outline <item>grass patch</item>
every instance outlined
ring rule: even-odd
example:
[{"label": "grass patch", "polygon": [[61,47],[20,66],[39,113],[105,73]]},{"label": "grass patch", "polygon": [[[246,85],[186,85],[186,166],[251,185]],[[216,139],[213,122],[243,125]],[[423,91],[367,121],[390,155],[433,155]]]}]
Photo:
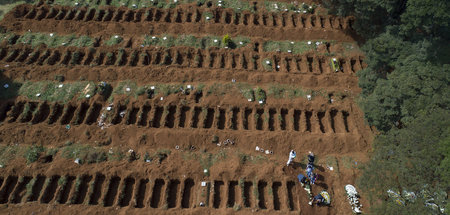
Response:
[{"label": "grass patch", "polygon": [[24,157],[26,158],[27,162],[27,164],[30,164],[37,161],[39,158],[41,153],[45,151],[45,148],[43,146],[39,146],[33,145],[29,147],[28,147],[25,153]]},{"label": "grass patch", "polygon": [[105,45],[110,46],[112,46],[120,44],[122,42],[123,42],[124,39],[120,36],[116,35],[112,36],[111,37],[111,38],[105,42]]},{"label": "grass patch", "polygon": [[[21,44],[31,45],[32,47],[36,47],[43,44],[48,47],[53,48],[61,46],[72,47],[92,47],[94,43],[94,39],[88,36],[81,36],[77,37],[76,35],[64,35],[60,36],[53,33],[48,34],[27,32],[19,37],[16,43]],[[11,34],[0,34],[0,37],[5,37]]]},{"label": "grass patch", "polygon": [[144,37],[143,46],[156,46],[167,47],[182,46],[193,47],[203,49],[207,49],[211,47],[224,48],[224,47],[233,48],[239,48],[247,46],[250,42],[250,39],[246,37],[241,37],[241,36],[233,38],[229,37],[228,38],[227,42],[224,42],[222,37],[218,36],[214,36],[196,37],[192,35],[180,35],[176,37],[169,35],[166,34],[162,35],[151,36],[147,35]]},{"label": "grass patch", "polygon": [[263,51],[268,52],[286,52],[296,54],[302,54],[309,51],[317,51],[317,42],[320,46],[324,41],[265,41],[263,45]]},{"label": "grass patch", "polygon": [[0,4],[0,20],[2,20],[5,14],[6,14],[12,9],[16,6],[22,4],[26,3],[30,3],[34,0],[21,0],[23,1],[17,0],[2,0]]},{"label": "grass patch", "polygon": [[[18,94],[24,96],[28,97],[29,99],[38,100],[52,101],[63,102],[67,102],[71,100],[76,97],[79,99],[86,98],[87,94],[90,97],[94,96],[96,92],[96,85],[92,82],[78,82],[68,83],[62,84],[58,82],[43,81],[41,82],[26,82],[22,85],[18,91]],[[40,96],[36,95],[40,94]]]},{"label": "grass patch", "polygon": [[266,59],[268,58],[264,59],[263,59],[261,63],[262,64],[264,69],[268,71],[272,71],[273,69],[273,61],[270,59]]},{"label": "grass patch", "polygon": [[13,160],[17,156],[23,153],[23,147],[21,147],[17,145],[14,145],[10,146],[0,146],[0,165],[3,167],[9,163],[9,161]]}]

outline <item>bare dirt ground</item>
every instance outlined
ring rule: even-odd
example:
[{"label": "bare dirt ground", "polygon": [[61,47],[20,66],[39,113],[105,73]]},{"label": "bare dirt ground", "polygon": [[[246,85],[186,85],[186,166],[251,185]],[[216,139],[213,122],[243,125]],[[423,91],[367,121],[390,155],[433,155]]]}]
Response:
[{"label": "bare dirt ground", "polygon": [[[329,53],[342,53],[342,46],[319,47],[319,51],[300,54],[265,52],[257,46],[234,50],[214,48],[206,50],[187,47],[139,47],[142,34],[178,34],[248,36],[254,45],[270,40],[328,40],[357,43],[351,28],[352,18],[340,18],[327,15],[303,15],[291,13],[242,13],[240,19],[230,15],[231,11],[220,8],[207,9],[193,5],[180,5],[173,9],[145,9],[133,10],[110,7],[101,10],[110,10],[110,17],[93,9],[53,6],[20,5],[7,14],[0,24],[4,29],[23,35],[26,31],[86,35],[100,38],[119,34],[129,41],[126,47],[112,47],[98,46],[90,48],[64,47],[49,48],[44,46],[34,48],[21,44],[0,44],[0,66],[4,79],[20,81],[53,81],[56,75],[63,75],[68,83],[82,80],[111,82],[113,86],[123,80],[129,80],[141,85],[152,83],[176,83],[213,85],[219,83],[242,82],[262,86],[279,83],[315,90],[324,89],[330,92],[346,92],[353,96],[333,101],[319,96],[310,101],[306,98],[268,98],[263,105],[247,101],[244,97],[231,93],[218,95],[172,94],[161,100],[159,95],[150,100],[144,96],[131,97],[115,95],[112,103],[97,95],[90,98],[59,102],[32,100],[23,96],[0,101],[0,144],[4,146],[20,146],[39,145],[62,150],[52,157],[40,157],[37,162],[28,164],[25,158],[19,156],[0,170],[0,214],[77,214],[154,214],[249,214],[255,212],[265,214],[351,214],[351,209],[346,199],[344,185],[355,183],[359,165],[367,160],[367,152],[371,149],[372,131],[364,123],[363,114],[355,102],[359,90],[355,73],[365,67],[361,53],[333,56]],[[87,145],[106,150],[132,150],[141,157],[134,161],[122,160],[80,165],[59,155],[68,142]],[[309,206],[307,195],[298,182],[296,176],[305,171],[307,151],[312,151],[317,155],[316,170],[320,176],[317,184],[312,187],[313,194],[326,190],[332,195],[332,204],[328,207]],[[120,48],[126,52],[120,64],[109,64],[102,54],[112,52],[115,56]],[[165,150],[164,157],[147,162],[143,160],[145,152],[158,153]],[[297,151],[296,164],[285,167],[290,149]],[[333,72],[328,62],[336,57],[343,69],[338,72]],[[84,53],[78,61],[71,64],[71,53],[77,51]],[[209,22],[204,21],[204,13],[211,10],[217,15]],[[268,58],[275,62],[270,70],[265,69],[262,60]],[[131,58],[132,52],[147,53],[151,58]],[[164,52],[176,57],[166,61],[160,57]],[[271,154],[255,151],[256,146],[274,152]],[[211,142],[216,135],[221,146]],[[205,61],[196,61],[196,55]],[[250,61],[255,55],[259,61]]]}]

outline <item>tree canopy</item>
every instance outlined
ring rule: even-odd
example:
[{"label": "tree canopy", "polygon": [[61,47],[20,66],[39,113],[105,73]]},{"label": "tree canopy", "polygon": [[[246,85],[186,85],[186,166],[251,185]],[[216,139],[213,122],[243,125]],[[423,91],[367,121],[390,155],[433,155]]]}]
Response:
[{"label": "tree canopy", "polygon": [[[446,212],[450,211],[447,194],[450,190],[450,113],[449,109],[450,95],[450,1],[434,0],[324,0],[324,5],[329,8],[329,12],[345,16],[352,16],[356,17],[355,30],[365,39],[362,48],[365,53],[367,67],[357,73],[362,91],[359,102],[368,124],[376,127],[380,134],[375,138],[370,160],[364,167],[359,184],[371,199],[373,214],[440,214],[439,209],[446,208]],[[398,204],[386,194],[388,190],[397,191],[401,198],[408,199],[404,192],[413,192],[417,195],[414,201],[405,201],[405,204]]]}]

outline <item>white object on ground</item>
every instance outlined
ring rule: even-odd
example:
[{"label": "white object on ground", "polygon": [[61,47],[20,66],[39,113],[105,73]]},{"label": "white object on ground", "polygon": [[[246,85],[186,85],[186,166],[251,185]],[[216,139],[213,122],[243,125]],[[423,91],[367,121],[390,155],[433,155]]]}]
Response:
[{"label": "white object on ground", "polygon": [[116,38],[116,39],[120,37],[117,35],[115,35],[114,38]]},{"label": "white object on ground", "polygon": [[247,100],[250,102],[252,102],[252,99],[250,98]]},{"label": "white object on ground", "polygon": [[259,100],[259,104],[263,104],[264,101],[263,100]]},{"label": "white object on ground", "polygon": [[214,39],[214,42],[217,43],[219,41],[216,39]]},{"label": "white object on ground", "polygon": [[244,45],[243,44],[242,40],[241,42],[239,42],[240,45]]},{"label": "white object on ground", "polygon": [[260,149],[257,145],[255,149],[257,151],[259,151]]},{"label": "white object on ground", "polygon": [[310,100],[311,100],[312,96],[311,98],[311,95],[307,95],[307,99]]},{"label": "white object on ground", "polygon": [[187,85],[187,88],[190,89],[191,89],[191,85]]},{"label": "white object on ground", "polygon": [[38,93],[37,92],[36,97],[40,97],[41,95],[42,94]]},{"label": "white object on ground", "polygon": [[265,150],[265,154],[270,154],[270,151],[269,150]]},{"label": "white object on ground", "polygon": [[57,87],[62,88],[63,86],[63,84],[61,84]]},{"label": "white object on ground", "polygon": [[156,39],[156,37],[154,36],[152,36],[152,39]]},{"label": "white object on ground", "polygon": [[270,65],[270,61],[268,59],[266,62],[267,65]]},{"label": "white object on ground", "polygon": [[77,164],[80,164],[80,161],[82,161],[78,158],[76,158],[74,162]]},{"label": "white object on ground", "polygon": [[90,95],[88,94],[87,93],[86,98],[90,98]]},{"label": "white object on ground", "polygon": [[280,65],[277,65],[278,70],[280,67]]},{"label": "white object on ground", "polygon": [[108,107],[106,108],[108,111],[112,110],[112,107]]},{"label": "white object on ground", "polygon": [[208,20],[210,20],[210,17],[208,16],[205,18]]},{"label": "white object on ground", "polygon": [[162,97],[160,98],[161,102],[164,98]]},{"label": "white object on ground", "polygon": [[293,51],[289,50],[288,49],[288,53],[291,53]]},{"label": "white object on ground", "polygon": [[291,44],[294,44],[293,40],[292,42],[291,40]]},{"label": "white object on ground", "polygon": [[155,86],[151,86],[150,89],[154,90],[155,88]]},{"label": "white object on ground", "polygon": [[128,86],[126,89],[127,92],[130,92],[131,90]]},{"label": "white object on ground", "polygon": [[5,89],[9,88],[9,84],[4,84],[4,86],[3,86]]},{"label": "white object on ground", "polygon": [[53,37],[54,34],[52,33],[48,34],[51,36],[49,37]]},{"label": "white object on ground", "polygon": [[204,173],[208,173],[208,169],[204,169]]},{"label": "white object on ground", "polygon": [[320,43],[321,42],[316,42],[317,47]]},{"label": "white object on ground", "polygon": [[167,40],[167,37],[163,37],[163,40]]},{"label": "white object on ground", "polygon": [[307,42],[309,46],[312,42],[310,41],[309,41]]}]

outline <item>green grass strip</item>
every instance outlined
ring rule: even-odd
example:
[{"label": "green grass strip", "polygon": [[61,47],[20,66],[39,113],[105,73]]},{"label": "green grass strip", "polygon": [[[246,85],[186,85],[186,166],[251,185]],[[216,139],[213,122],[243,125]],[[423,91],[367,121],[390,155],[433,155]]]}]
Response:
[{"label": "green grass strip", "polygon": [[193,47],[203,49],[207,49],[211,47],[225,48],[226,47],[231,48],[231,49],[244,47],[250,44],[250,39],[246,37],[240,37],[231,38],[231,42],[229,42],[228,47],[223,41],[223,37],[215,36],[208,36],[199,38],[192,35],[182,35],[175,37],[168,35],[163,35],[159,36],[145,36],[142,46],[156,46],[167,47],[182,46]]},{"label": "green grass strip", "polygon": [[[25,44],[30,45],[34,47],[44,44],[52,48],[62,46],[88,47],[93,46],[94,40],[93,38],[86,36],[82,36],[78,37],[74,35],[70,35],[60,36],[53,33],[48,34],[27,32],[19,37],[16,42],[17,43]],[[0,40],[7,40],[9,44],[11,44],[11,40],[15,35],[11,33],[4,33],[0,35]]]}]

